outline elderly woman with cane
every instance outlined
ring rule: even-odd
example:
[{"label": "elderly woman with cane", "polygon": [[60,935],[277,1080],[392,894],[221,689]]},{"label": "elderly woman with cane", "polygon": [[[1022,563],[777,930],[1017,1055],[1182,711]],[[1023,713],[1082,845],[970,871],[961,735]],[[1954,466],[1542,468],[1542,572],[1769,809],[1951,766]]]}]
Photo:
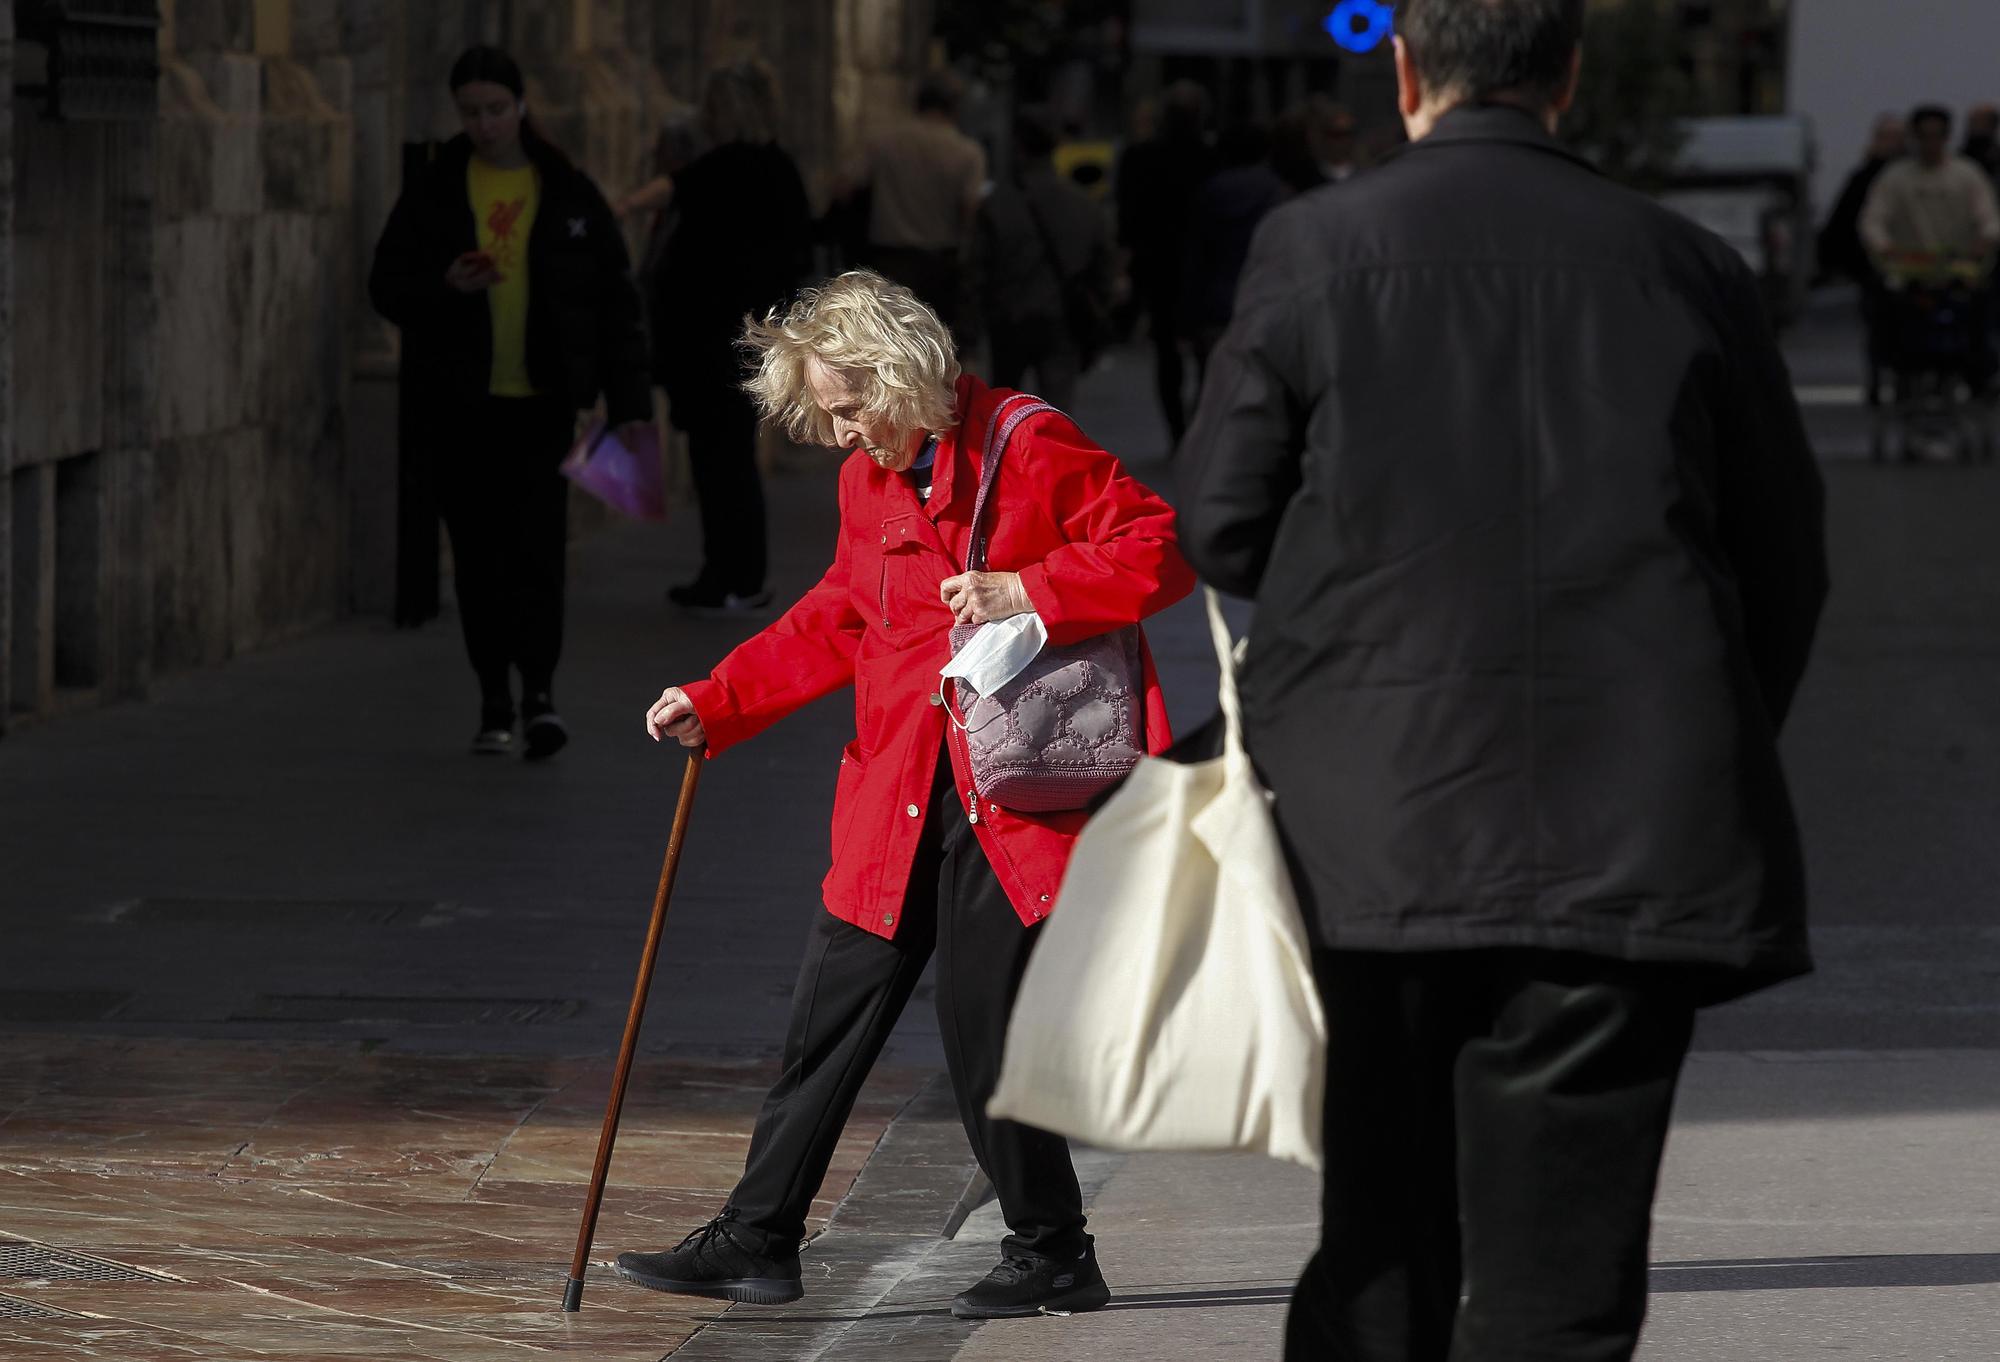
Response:
[{"label": "elderly woman with cane", "polygon": [[667,1252],[621,1254],[620,1275],[652,1290],[775,1304],[802,1296],[799,1251],[806,1215],[861,1086],[933,953],[938,957],[936,1000],[949,1069],[971,1149],[993,1184],[1010,1230],[998,1266],[953,1301],[954,1315],[979,1318],[1094,1309],[1108,1302],[1064,1139],[986,1115],[1014,993],[1086,815],[1079,806],[1024,812],[981,784],[973,743],[939,675],[973,627],[1001,623],[1011,651],[1081,649],[1128,630],[1136,747],[1159,753],[1171,740],[1156,672],[1136,624],[1192,589],[1169,507],[1060,413],[960,373],[950,332],[910,291],[861,270],[836,278],[747,330],[758,364],[748,386],[764,412],[799,438],[848,452],[839,480],[840,529],[831,567],[786,614],[728,655],[707,679],[665,690],[645,716],[648,733],[720,754],[819,697],[853,684],[857,734],[841,757],[832,824],[833,863],[796,987],[781,1074],[757,1119],[743,1176],[722,1212]]}]

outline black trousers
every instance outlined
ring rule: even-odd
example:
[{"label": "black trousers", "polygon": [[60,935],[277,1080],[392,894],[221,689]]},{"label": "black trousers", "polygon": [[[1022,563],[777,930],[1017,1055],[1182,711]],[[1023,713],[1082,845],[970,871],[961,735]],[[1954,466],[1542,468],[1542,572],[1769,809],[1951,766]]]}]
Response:
[{"label": "black trousers", "polygon": [[1185,395],[1186,375],[1178,283],[1149,279],[1141,285],[1148,315],[1149,338],[1154,352],[1156,390],[1172,443],[1177,446],[1188,426]]},{"label": "black trousers", "polygon": [[[993,365],[991,380],[994,387],[1032,391],[1059,409],[1067,411],[1073,400],[1081,368],[1080,357],[1065,322],[1059,318],[1032,318],[1016,321],[992,321],[989,331]],[[1027,372],[1032,369],[1035,375],[1035,387],[1024,388]]]},{"label": "black trousers", "polygon": [[1322,1241],[1296,1288],[1287,1324],[1286,1358],[1294,1362],[1620,1362],[1633,1356],[1645,1310],[1651,1210],[1675,1087],[1693,1027],[1692,995],[1671,970],[1550,952],[1504,951],[1404,955],[1325,951],[1314,958],[1328,1025]]},{"label": "black trousers", "polygon": [[767,569],[767,527],[765,502],[757,463],[758,415],[748,396],[726,384],[705,398],[686,420],[676,420],[687,433],[691,473],[700,510],[703,560],[698,579],[727,591],[749,596],[763,590]]},{"label": "black trousers", "polygon": [[558,471],[574,430],[574,413],[560,399],[488,397],[441,428],[446,447],[440,451],[440,506],[452,546],[456,594],[467,651],[490,718],[513,713],[510,671],[519,671],[524,696],[550,692],[562,642],[568,484]]},{"label": "black trousers", "polygon": [[1002,1251],[1074,1259],[1089,1247],[1080,1193],[1065,1139],[1030,1127],[988,1118],[984,1110],[997,1082],[1006,1024],[1038,929],[1021,924],[978,844],[941,759],[896,936],[889,941],[821,912],[813,925],[795,992],[782,1073],[757,1118],[743,1176],[731,1198],[740,1222],[788,1243],[797,1241],[857,1095],[934,951],[937,957],[935,1000],[949,1070],[972,1153],[993,1184],[1010,1232]]},{"label": "black trousers", "polygon": [[907,287],[935,311],[961,348],[966,344],[964,306],[964,275],[960,252],[955,248],[927,249],[870,243],[866,253],[869,266],[891,281]]}]

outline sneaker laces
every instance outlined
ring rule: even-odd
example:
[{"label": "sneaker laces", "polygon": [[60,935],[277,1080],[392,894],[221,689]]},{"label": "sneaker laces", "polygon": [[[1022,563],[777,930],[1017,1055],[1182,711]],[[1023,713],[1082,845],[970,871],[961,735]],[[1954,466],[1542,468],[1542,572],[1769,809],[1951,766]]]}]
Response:
[{"label": "sneaker laces", "polygon": [[727,1244],[734,1244],[735,1240],[727,1231],[726,1226],[737,1219],[737,1210],[733,1207],[727,1207],[709,1221],[686,1236],[676,1248],[676,1252],[692,1247],[697,1253],[709,1247],[712,1241],[719,1237]]},{"label": "sneaker laces", "polygon": [[1020,1254],[1007,1254],[989,1274],[989,1279],[1010,1285],[1018,1283],[1035,1275],[1043,1267],[1043,1259]]}]

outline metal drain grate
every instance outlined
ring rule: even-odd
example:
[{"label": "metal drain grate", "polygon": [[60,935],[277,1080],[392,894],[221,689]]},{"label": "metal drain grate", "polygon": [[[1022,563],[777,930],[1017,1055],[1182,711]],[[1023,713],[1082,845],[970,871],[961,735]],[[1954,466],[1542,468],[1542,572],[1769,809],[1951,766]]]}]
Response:
[{"label": "metal drain grate", "polygon": [[248,1009],[229,1015],[230,1022],[258,1022],[437,1025],[535,1025],[569,1020],[583,1011],[585,1004],[581,1000],[524,998],[259,994]]},{"label": "metal drain grate", "polygon": [[175,1279],[110,1260],[56,1248],[32,1241],[0,1240],[0,1278],[30,1279],[63,1282],[171,1281]]},{"label": "metal drain grate", "polygon": [[33,1320],[73,1320],[85,1317],[25,1299],[0,1294],[0,1320],[28,1321]]},{"label": "metal drain grate", "polygon": [[131,993],[94,990],[35,989],[0,989],[0,1022],[40,1022],[63,1023],[100,1021],[112,1018],[131,998]]},{"label": "metal drain grate", "polygon": [[198,898],[141,898],[114,905],[107,919],[121,925],[156,926],[208,925],[241,928],[276,927],[291,930],[319,925],[371,926],[416,925],[450,906],[436,902],[405,900],[309,900]]}]

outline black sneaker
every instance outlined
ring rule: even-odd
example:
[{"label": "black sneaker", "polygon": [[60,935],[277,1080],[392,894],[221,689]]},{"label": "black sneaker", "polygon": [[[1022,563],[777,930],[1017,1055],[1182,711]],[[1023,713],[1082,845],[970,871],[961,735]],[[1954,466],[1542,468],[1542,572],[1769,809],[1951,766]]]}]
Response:
[{"label": "black sneaker", "polygon": [[1093,1247],[1074,1259],[1055,1259],[1031,1254],[1008,1254],[983,1280],[954,1298],[951,1307],[953,1316],[964,1319],[1003,1318],[1093,1311],[1107,1305],[1111,1296],[1095,1258]]},{"label": "black sneaker", "polygon": [[743,594],[728,590],[698,579],[691,583],[670,588],[667,594],[672,603],[694,615],[705,618],[740,618],[760,616],[768,611],[773,601],[773,594],[767,588]]},{"label": "black sneaker", "polygon": [[506,755],[514,750],[514,716],[510,703],[505,709],[493,704],[483,706],[479,726],[472,741],[470,751],[476,755]]},{"label": "black sneaker", "polygon": [[616,1261],[616,1271],[627,1281],[650,1290],[760,1304],[782,1304],[797,1300],[804,1295],[797,1247],[775,1244],[768,1235],[734,1224],[736,1212],[732,1206],[685,1238],[675,1249],[660,1253],[621,1252]]},{"label": "black sneaker", "polygon": [[548,695],[542,694],[525,701],[523,706],[524,724],[525,759],[532,761],[544,760],[554,755],[566,745],[568,738],[567,728]]}]

